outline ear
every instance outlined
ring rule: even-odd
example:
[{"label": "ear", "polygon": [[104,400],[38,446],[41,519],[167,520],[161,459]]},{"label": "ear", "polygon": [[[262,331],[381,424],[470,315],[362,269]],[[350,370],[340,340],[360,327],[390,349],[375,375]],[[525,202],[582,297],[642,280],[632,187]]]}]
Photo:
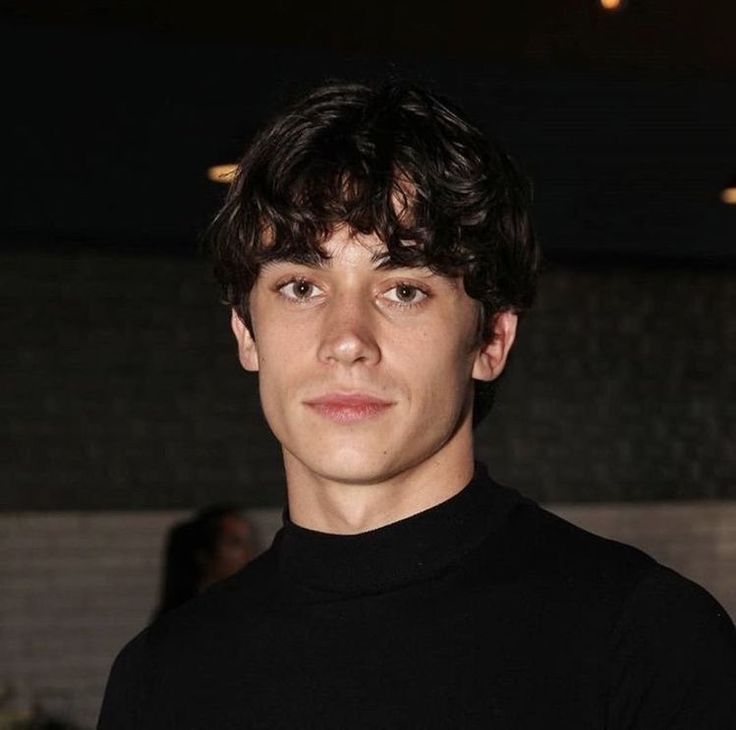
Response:
[{"label": "ear", "polygon": [[234,308],[231,311],[231,327],[235,336],[238,346],[239,359],[243,368],[248,371],[259,371],[259,363],[257,349],[255,341],[249,329],[237,313]]},{"label": "ear", "polygon": [[489,330],[485,334],[484,342],[476,354],[472,375],[474,379],[485,381],[492,381],[499,377],[505,366],[511,348],[514,343],[518,319],[518,315],[511,311],[503,311],[494,315],[489,325]]}]

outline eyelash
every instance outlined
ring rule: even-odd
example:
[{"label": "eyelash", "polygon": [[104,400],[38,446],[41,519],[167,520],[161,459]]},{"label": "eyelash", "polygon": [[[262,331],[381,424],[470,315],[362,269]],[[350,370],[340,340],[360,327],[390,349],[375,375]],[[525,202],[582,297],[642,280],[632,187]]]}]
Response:
[{"label": "eyelash", "polygon": [[[405,287],[418,292],[424,296],[419,301],[402,303],[397,301],[387,300],[390,306],[402,309],[411,309],[421,306],[425,301],[431,297],[431,293],[427,290],[410,282],[398,281],[386,291],[390,291]],[[289,302],[299,305],[309,304],[310,298],[289,297],[282,292],[286,287],[296,284],[306,284],[316,287],[316,285],[308,279],[304,277],[294,277],[279,283],[275,287],[275,291],[281,296]]]},{"label": "eyelash", "polygon": [[390,301],[391,305],[399,308],[406,309],[418,307],[424,304],[430,297],[430,292],[427,290],[412,283],[400,281],[393,285],[388,291],[390,291],[405,287],[418,292],[424,296],[419,301],[411,302],[399,302]]},{"label": "eyelash", "polygon": [[295,277],[277,284],[275,287],[276,292],[288,301],[298,304],[303,304],[308,303],[309,299],[304,299],[297,297],[286,296],[282,291],[288,286],[294,284],[307,284],[312,286],[316,286],[306,278],[300,277]]}]

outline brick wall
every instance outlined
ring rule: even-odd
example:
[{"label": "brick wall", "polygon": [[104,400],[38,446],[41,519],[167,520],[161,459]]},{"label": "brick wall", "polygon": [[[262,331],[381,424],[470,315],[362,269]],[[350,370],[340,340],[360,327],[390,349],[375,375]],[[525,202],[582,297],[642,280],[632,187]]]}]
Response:
[{"label": "brick wall", "polygon": [[[166,529],[184,514],[178,511],[151,512],[99,512],[7,513],[0,516],[0,691],[12,687],[16,691],[15,708],[27,712],[33,703],[86,729],[94,726],[111,661],[125,642],[146,625],[155,606],[159,582],[161,549]],[[602,534],[635,544],[704,585],[736,616],[736,585],[731,578],[736,574],[736,502],[719,503],[560,505],[554,510],[574,522]],[[280,523],[280,511],[264,509],[249,512],[265,546]]]},{"label": "brick wall", "polygon": [[[3,319],[3,340],[12,344],[3,367],[3,441],[10,446],[0,469],[0,510],[53,509],[175,509],[229,500],[257,507],[278,505],[283,495],[280,453],[260,414],[255,376],[239,369],[225,311],[219,304],[205,264],[192,258],[160,255],[76,252],[49,253],[18,250],[0,257],[0,291],[8,313]],[[544,501],[610,501],[659,499],[736,498],[736,370],[728,365],[736,359],[736,270],[627,267],[593,269],[553,268],[543,277],[539,304],[522,325],[519,340],[494,413],[478,430],[478,450],[496,477]]]}]

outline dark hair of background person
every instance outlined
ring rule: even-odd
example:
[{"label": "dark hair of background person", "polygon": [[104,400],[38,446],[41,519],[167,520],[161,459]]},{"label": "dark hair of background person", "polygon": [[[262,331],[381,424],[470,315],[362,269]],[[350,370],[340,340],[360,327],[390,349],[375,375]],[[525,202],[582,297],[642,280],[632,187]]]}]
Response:
[{"label": "dark hair of background person", "polygon": [[[338,226],[347,225],[355,234],[376,235],[388,247],[382,265],[423,266],[446,276],[462,275],[467,293],[482,304],[477,343],[486,340],[489,320],[500,311],[524,312],[534,301],[540,254],[530,217],[531,185],[509,156],[467,121],[450,103],[419,87],[391,81],[376,90],[362,85],[330,83],[315,90],[261,131],[246,150],[224,204],[212,224],[211,238],[215,270],[225,300],[250,328],[248,298],[263,263],[282,259],[313,263],[328,257],[320,246]],[[474,419],[477,424],[491,408],[496,383],[476,384]]]},{"label": "dark hair of background person", "polygon": [[[216,580],[224,578],[246,564],[253,556],[255,546],[252,528],[239,508],[230,505],[210,507],[198,512],[192,519],[175,524],[169,531],[165,548],[160,603],[154,615],[155,618],[191,599]],[[246,534],[230,535],[226,533],[224,521],[231,517],[243,522]],[[236,551],[233,559],[231,555],[229,564],[223,567],[213,565],[222,550]],[[235,543],[231,545],[223,545],[223,539]]]}]

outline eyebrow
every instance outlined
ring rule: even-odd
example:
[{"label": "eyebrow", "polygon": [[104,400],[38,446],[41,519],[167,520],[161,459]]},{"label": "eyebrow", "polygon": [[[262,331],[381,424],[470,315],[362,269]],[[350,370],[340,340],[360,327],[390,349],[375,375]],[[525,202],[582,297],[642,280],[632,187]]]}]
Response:
[{"label": "eyebrow", "polygon": [[[312,251],[298,252],[269,260],[264,265],[284,263],[304,266],[319,269],[330,269],[332,266],[332,257],[321,257],[316,251]],[[376,270],[386,270],[420,268],[429,268],[425,266],[418,266],[414,267],[392,261],[387,251],[379,251],[372,254],[371,258],[371,262]]]},{"label": "eyebrow", "polygon": [[[328,270],[332,267],[331,258],[324,258],[314,251],[300,252],[273,259],[265,263],[264,267],[281,263],[299,265],[319,270]],[[371,257],[374,271],[388,271],[405,269],[420,268],[430,271],[433,276],[438,276],[447,282],[452,289],[459,290],[459,281],[455,278],[432,271],[428,266],[413,267],[393,262],[386,251],[375,252]]]},{"label": "eyebrow", "polygon": [[326,268],[326,260],[313,250],[306,251],[298,251],[289,254],[268,259],[264,264],[264,266],[272,265],[282,263],[308,266],[318,268]]}]

